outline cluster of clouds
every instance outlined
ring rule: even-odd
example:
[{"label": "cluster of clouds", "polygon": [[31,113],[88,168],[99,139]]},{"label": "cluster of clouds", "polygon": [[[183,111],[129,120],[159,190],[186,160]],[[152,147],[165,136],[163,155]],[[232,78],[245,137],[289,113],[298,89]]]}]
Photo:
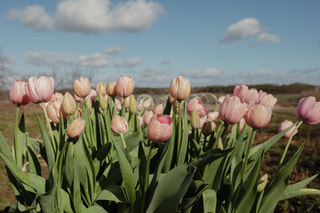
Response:
[{"label": "cluster of clouds", "polygon": [[144,0],[121,2],[114,4],[109,0],[65,0],[58,3],[55,15],[50,15],[43,7],[38,5],[28,6],[23,10],[11,9],[8,14],[9,19],[18,20],[26,27],[41,31],[65,31],[89,33],[107,33],[115,31],[137,32],[139,31],[148,29],[159,17],[164,11],[163,7],[159,4],[155,2],[148,2]]},{"label": "cluster of clouds", "polygon": [[257,19],[252,17],[250,17],[242,19],[235,23],[230,25],[222,37],[220,41],[222,43],[227,43],[246,39],[249,37],[256,36],[256,39],[250,44],[252,45],[256,45],[268,42],[272,42],[276,43],[280,42],[280,37],[277,35],[265,32],[265,29],[261,27],[260,23]]}]

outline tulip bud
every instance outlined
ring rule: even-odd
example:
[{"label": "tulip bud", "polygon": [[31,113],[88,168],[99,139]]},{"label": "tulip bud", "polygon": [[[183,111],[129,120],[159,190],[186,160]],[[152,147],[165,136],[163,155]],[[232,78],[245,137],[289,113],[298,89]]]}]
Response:
[{"label": "tulip bud", "polygon": [[180,100],[178,101],[185,100],[186,100],[190,94],[191,88],[190,89],[190,84],[189,80],[181,76],[178,77],[173,79],[170,86],[170,93],[173,99]]},{"label": "tulip bud", "polygon": [[105,83],[101,81],[101,82],[98,83],[96,87],[96,92],[102,94],[104,97],[106,94],[106,84]]},{"label": "tulip bud", "polygon": [[73,85],[74,91],[77,96],[83,98],[89,95],[90,91],[91,91],[91,87],[90,82],[88,78],[81,77],[75,80],[74,79]]},{"label": "tulip bud", "polygon": [[118,136],[118,135],[126,133],[128,130],[128,124],[125,118],[121,116],[117,115],[114,115],[111,121],[110,128],[111,126],[111,130],[113,134],[113,135]]},{"label": "tulip bud", "polygon": [[195,97],[193,98],[188,102],[187,107],[187,111],[189,114],[190,116],[193,112],[193,110],[197,110],[198,113],[200,117],[204,117],[202,116],[206,115],[207,111],[203,103],[199,97]]},{"label": "tulip bud", "polygon": [[108,106],[107,99],[100,93],[98,93],[99,105],[99,110],[102,112],[106,110]]},{"label": "tulip bud", "polygon": [[85,120],[80,118],[76,118],[78,119],[73,120],[68,126],[66,130],[67,136],[70,138],[78,138],[83,132],[85,128]]},{"label": "tulip bud", "polygon": [[161,102],[161,104],[159,104],[155,107],[153,111],[155,115],[156,114],[163,114],[164,110],[164,106]]},{"label": "tulip bud", "polygon": [[124,76],[120,76],[115,86],[116,94],[121,97],[126,97],[130,96],[133,92],[134,88],[134,83],[133,78],[131,75],[130,77]]},{"label": "tulip bud", "polygon": [[58,101],[53,101],[55,102],[49,102],[46,107],[47,112],[48,116],[52,122],[57,124],[58,123],[60,122],[60,118],[61,108],[62,103]]},{"label": "tulip bud", "polygon": [[135,98],[134,95],[129,96],[130,98],[129,107],[129,111],[133,114],[135,114],[138,110],[137,103]]},{"label": "tulip bud", "polygon": [[225,96],[220,96],[217,101],[218,104],[222,104],[225,98]]},{"label": "tulip bud", "polygon": [[48,78],[44,76],[39,77],[41,78],[30,77],[28,80],[28,86],[26,86],[26,91],[30,99],[33,103],[47,102],[50,100],[54,93],[54,80],[52,77]]},{"label": "tulip bud", "polygon": [[87,109],[92,110],[92,101],[90,97],[86,97],[84,101],[84,104]]},{"label": "tulip bud", "polygon": [[257,191],[260,192],[262,192],[266,186],[268,182],[268,174],[264,174],[260,179],[259,182],[260,182],[257,187]]},{"label": "tulip bud", "polygon": [[191,123],[192,128],[196,129],[200,129],[200,117],[198,112],[195,108],[192,112],[190,123]]},{"label": "tulip bud", "polygon": [[110,96],[115,96],[116,94],[116,92],[115,87],[117,82],[113,81],[112,81],[108,83],[106,89],[107,94]]},{"label": "tulip bud", "polygon": [[26,86],[28,86],[28,83],[25,81],[15,80],[12,87],[11,86],[10,95],[10,100],[13,104],[20,105],[25,105],[29,103],[30,101],[30,100],[27,94],[26,90]]},{"label": "tulip bud", "polygon": [[253,128],[258,129],[264,128],[269,122],[271,118],[272,112],[272,111],[271,107],[265,106],[261,104],[255,104],[252,102],[251,102],[248,107],[248,110],[246,115],[245,116],[246,123]]},{"label": "tulip bud", "polygon": [[220,119],[233,125],[234,124],[238,123],[240,120],[245,114],[246,113],[248,108],[246,103],[241,103],[240,99],[236,96],[229,97],[231,96],[227,95],[224,100],[219,109],[219,115]]},{"label": "tulip bud", "polygon": [[166,141],[171,137],[173,129],[173,121],[171,117],[167,115],[155,114],[157,115],[154,115],[150,122],[148,126],[147,132],[147,136],[149,140],[156,142],[162,142]]},{"label": "tulip bud", "polygon": [[143,107],[146,108],[150,108],[151,107],[153,102],[152,98],[147,98],[147,99],[143,101]]},{"label": "tulip bud", "polygon": [[296,113],[297,119],[301,120],[305,123],[311,125],[317,124],[320,123],[320,102],[316,102],[316,98],[312,96],[310,96],[306,98],[303,98],[300,100],[298,105],[296,109]]},{"label": "tulip bud", "polygon": [[76,103],[74,99],[70,93],[68,92],[66,92],[63,98],[62,106],[63,112],[67,115],[71,115],[75,113],[76,109]]},{"label": "tulip bud", "polygon": [[150,123],[152,116],[153,118],[154,113],[152,111],[149,111],[145,112],[145,113],[143,117],[144,124],[148,125]]},{"label": "tulip bud", "polygon": [[[285,138],[290,138],[291,135],[296,126],[294,125],[293,125],[292,121],[284,120],[286,121],[283,121],[280,125],[278,129],[278,132],[281,132],[285,130],[291,126],[292,126],[292,128],[286,132],[283,136]],[[298,130],[296,130],[293,135],[297,134]]]},{"label": "tulip bud", "polygon": [[216,126],[214,122],[212,120],[208,120],[208,118],[204,123],[202,127],[202,132],[205,136],[209,136],[213,131]]}]

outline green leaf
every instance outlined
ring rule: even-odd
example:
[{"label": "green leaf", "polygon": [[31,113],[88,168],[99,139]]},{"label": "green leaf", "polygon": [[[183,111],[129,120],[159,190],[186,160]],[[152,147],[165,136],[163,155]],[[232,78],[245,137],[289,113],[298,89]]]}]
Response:
[{"label": "green leaf", "polygon": [[126,143],[127,147],[127,151],[128,153],[132,151],[138,147],[139,143],[143,141],[144,140],[143,135],[141,131],[136,131],[138,132],[134,132],[126,137],[125,138]]},{"label": "green leaf", "polygon": [[212,189],[207,189],[202,193],[203,199],[203,203],[204,213],[215,213],[216,211],[217,197],[216,192]]},{"label": "green leaf", "polygon": [[[26,145],[25,140],[26,142],[25,127],[24,114],[22,114],[19,124],[16,124],[15,129],[15,136],[13,146],[13,150],[15,157],[16,162],[18,167],[21,168],[23,167],[24,159],[24,154],[26,147]],[[17,108],[16,116],[18,116],[19,112],[19,108]]]},{"label": "green leaf", "polygon": [[228,155],[233,149],[223,149],[225,150],[217,149],[212,149],[207,152],[198,157],[198,158],[190,163],[190,167],[191,166],[195,168],[201,168],[205,166],[215,160],[224,156]]},{"label": "green leaf", "polygon": [[195,170],[190,166],[183,165],[174,168],[162,177],[160,177],[159,183],[155,191],[154,195],[148,208],[146,213],[151,213],[164,212],[168,213],[175,212],[179,202],[186,192],[192,180]]},{"label": "green leaf", "polygon": [[82,213],[108,213],[108,211],[107,211],[100,206],[91,206],[88,208],[84,208],[82,209]]},{"label": "green leaf", "polygon": [[37,191],[39,195],[45,194],[46,192],[46,179],[42,177],[31,173],[27,173],[19,172],[20,173],[16,173],[16,176],[24,183]]},{"label": "green leaf", "polygon": [[37,175],[41,176],[41,166],[38,158],[36,153],[35,152],[30,145],[29,147],[28,145],[27,154],[30,170],[30,172]]},{"label": "green leaf", "polygon": [[[183,122],[182,125],[182,129],[184,130],[179,130],[177,131],[182,131],[182,135],[180,148],[179,152],[178,161],[177,165],[183,165],[185,161],[188,150],[188,139],[189,129],[187,116],[186,104],[184,104],[184,109],[183,114],[181,118]],[[178,119],[180,119],[179,117]]]},{"label": "green leaf", "polygon": [[126,195],[123,188],[121,186],[112,184],[114,185],[109,185],[103,189],[99,195],[97,196],[96,201],[101,200],[113,201],[117,202],[126,203],[129,201],[126,199]]},{"label": "green leaf", "polygon": [[132,206],[135,203],[136,199],[135,186],[134,182],[133,173],[129,162],[128,162],[126,157],[124,153],[117,142],[112,143],[114,144],[115,149],[118,156],[119,163],[123,181],[123,184],[127,194],[129,200]]},{"label": "green leaf", "polygon": [[8,161],[14,162],[14,158],[10,149],[1,132],[0,133],[0,153],[4,156],[5,156]]}]

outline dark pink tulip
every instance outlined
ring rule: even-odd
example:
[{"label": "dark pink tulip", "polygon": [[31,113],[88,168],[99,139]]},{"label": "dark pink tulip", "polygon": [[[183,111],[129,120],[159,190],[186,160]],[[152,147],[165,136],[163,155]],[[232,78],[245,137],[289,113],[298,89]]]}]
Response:
[{"label": "dark pink tulip", "polygon": [[54,80],[51,76],[50,78],[43,76],[39,77],[41,78],[30,77],[28,80],[28,86],[26,87],[26,91],[30,99],[33,103],[47,102],[50,100],[54,93]]},{"label": "dark pink tulip", "polygon": [[219,109],[219,115],[220,119],[231,124],[235,124],[239,122],[242,117],[244,116],[247,111],[247,104],[245,103],[241,103],[240,99],[236,96],[229,97],[231,96],[227,95],[224,100]]},{"label": "dark pink tulip", "polygon": [[29,103],[30,101],[30,100],[26,92],[26,86],[29,84],[25,81],[15,80],[12,87],[11,86],[10,95],[10,100],[13,104],[20,105],[25,105]]},{"label": "dark pink tulip", "polygon": [[[293,127],[292,124],[293,126],[293,122],[288,120],[284,120],[286,121],[283,121],[280,125],[278,129],[278,132],[281,132],[285,130],[291,126],[292,126],[292,127],[292,128],[285,133],[283,137],[288,138],[290,137],[295,127],[295,124]],[[298,130],[296,130],[293,135],[297,134]]]},{"label": "dark pink tulip", "polygon": [[162,142],[166,141],[171,137],[173,130],[173,121],[171,117],[167,115],[156,114],[151,120],[148,126],[147,132],[147,136],[149,140],[156,142]]},{"label": "dark pink tulip", "polygon": [[248,110],[245,116],[245,120],[248,125],[255,129],[260,129],[265,127],[270,121],[272,113],[272,108],[261,104],[256,104],[252,102],[248,106]]},{"label": "dark pink tulip", "polygon": [[310,96],[306,98],[303,98],[300,100],[296,110],[296,114],[297,118],[307,124],[312,125],[320,123],[320,102],[316,102],[316,98],[312,96]]},{"label": "dark pink tulip", "polygon": [[187,107],[187,111],[189,115],[192,115],[192,111],[195,110],[197,111],[200,117],[202,117],[206,115],[207,111],[203,103],[200,99],[199,97],[195,97],[193,98],[188,102]]},{"label": "dark pink tulip", "polygon": [[130,77],[124,76],[120,76],[116,84],[114,89],[116,90],[116,94],[121,97],[126,97],[130,96],[133,92],[134,88],[134,83],[133,78],[131,75]]}]

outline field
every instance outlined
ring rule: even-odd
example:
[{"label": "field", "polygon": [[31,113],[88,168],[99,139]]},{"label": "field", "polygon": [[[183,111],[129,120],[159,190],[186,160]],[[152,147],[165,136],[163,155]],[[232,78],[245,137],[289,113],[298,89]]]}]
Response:
[{"label": "field", "polygon": [[[298,134],[294,137],[291,145],[289,149],[289,155],[295,151],[302,143],[305,145],[303,152],[297,165],[289,181],[293,183],[311,176],[320,173],[320,124],[312,126],[308,126],[304,124],[299,130]],[[276,133],[279,125],[284,120],[296,121],[295,108],[300,98],[311,95],[316,96],[318,101],[320,97],[320,92],[316,89],[313,90],[303,91],[299,93],[281,94],[281,93],[274,95],[278,98],[278,102],[273,112],[271,121],[267,127],[257,133],[256,143],[266,140]],[[280,203],[276,211],[279,212],[320,212],[320,197],[310,196],[292,199]],[[14,131],[15,106],[7,100],[2,100],[0,103],[0,131],[6,140],[11,144],[13,139]],[[0,159],[0,210],[12,204],[15,200],[8,180],[3,162]],[[264,171],[271,175],[274,171],[280,158],[286,143],[286,139],[282,139],[266,154],[264,162]],[[36,138],[40,137],[40,133],[35,125],[36,121],[35,113],[41,113],[41,109],[36,105],[30,104],[21,108],[21,110],[25,115],[26,126],[30,136]],[[311,183],[310,187],[320,189],[320,177],[318,177]],[[208,109],[212,109],[216,106],[208,103]],[[219,93],[215,96],[223,95],[225,93]]]}]

